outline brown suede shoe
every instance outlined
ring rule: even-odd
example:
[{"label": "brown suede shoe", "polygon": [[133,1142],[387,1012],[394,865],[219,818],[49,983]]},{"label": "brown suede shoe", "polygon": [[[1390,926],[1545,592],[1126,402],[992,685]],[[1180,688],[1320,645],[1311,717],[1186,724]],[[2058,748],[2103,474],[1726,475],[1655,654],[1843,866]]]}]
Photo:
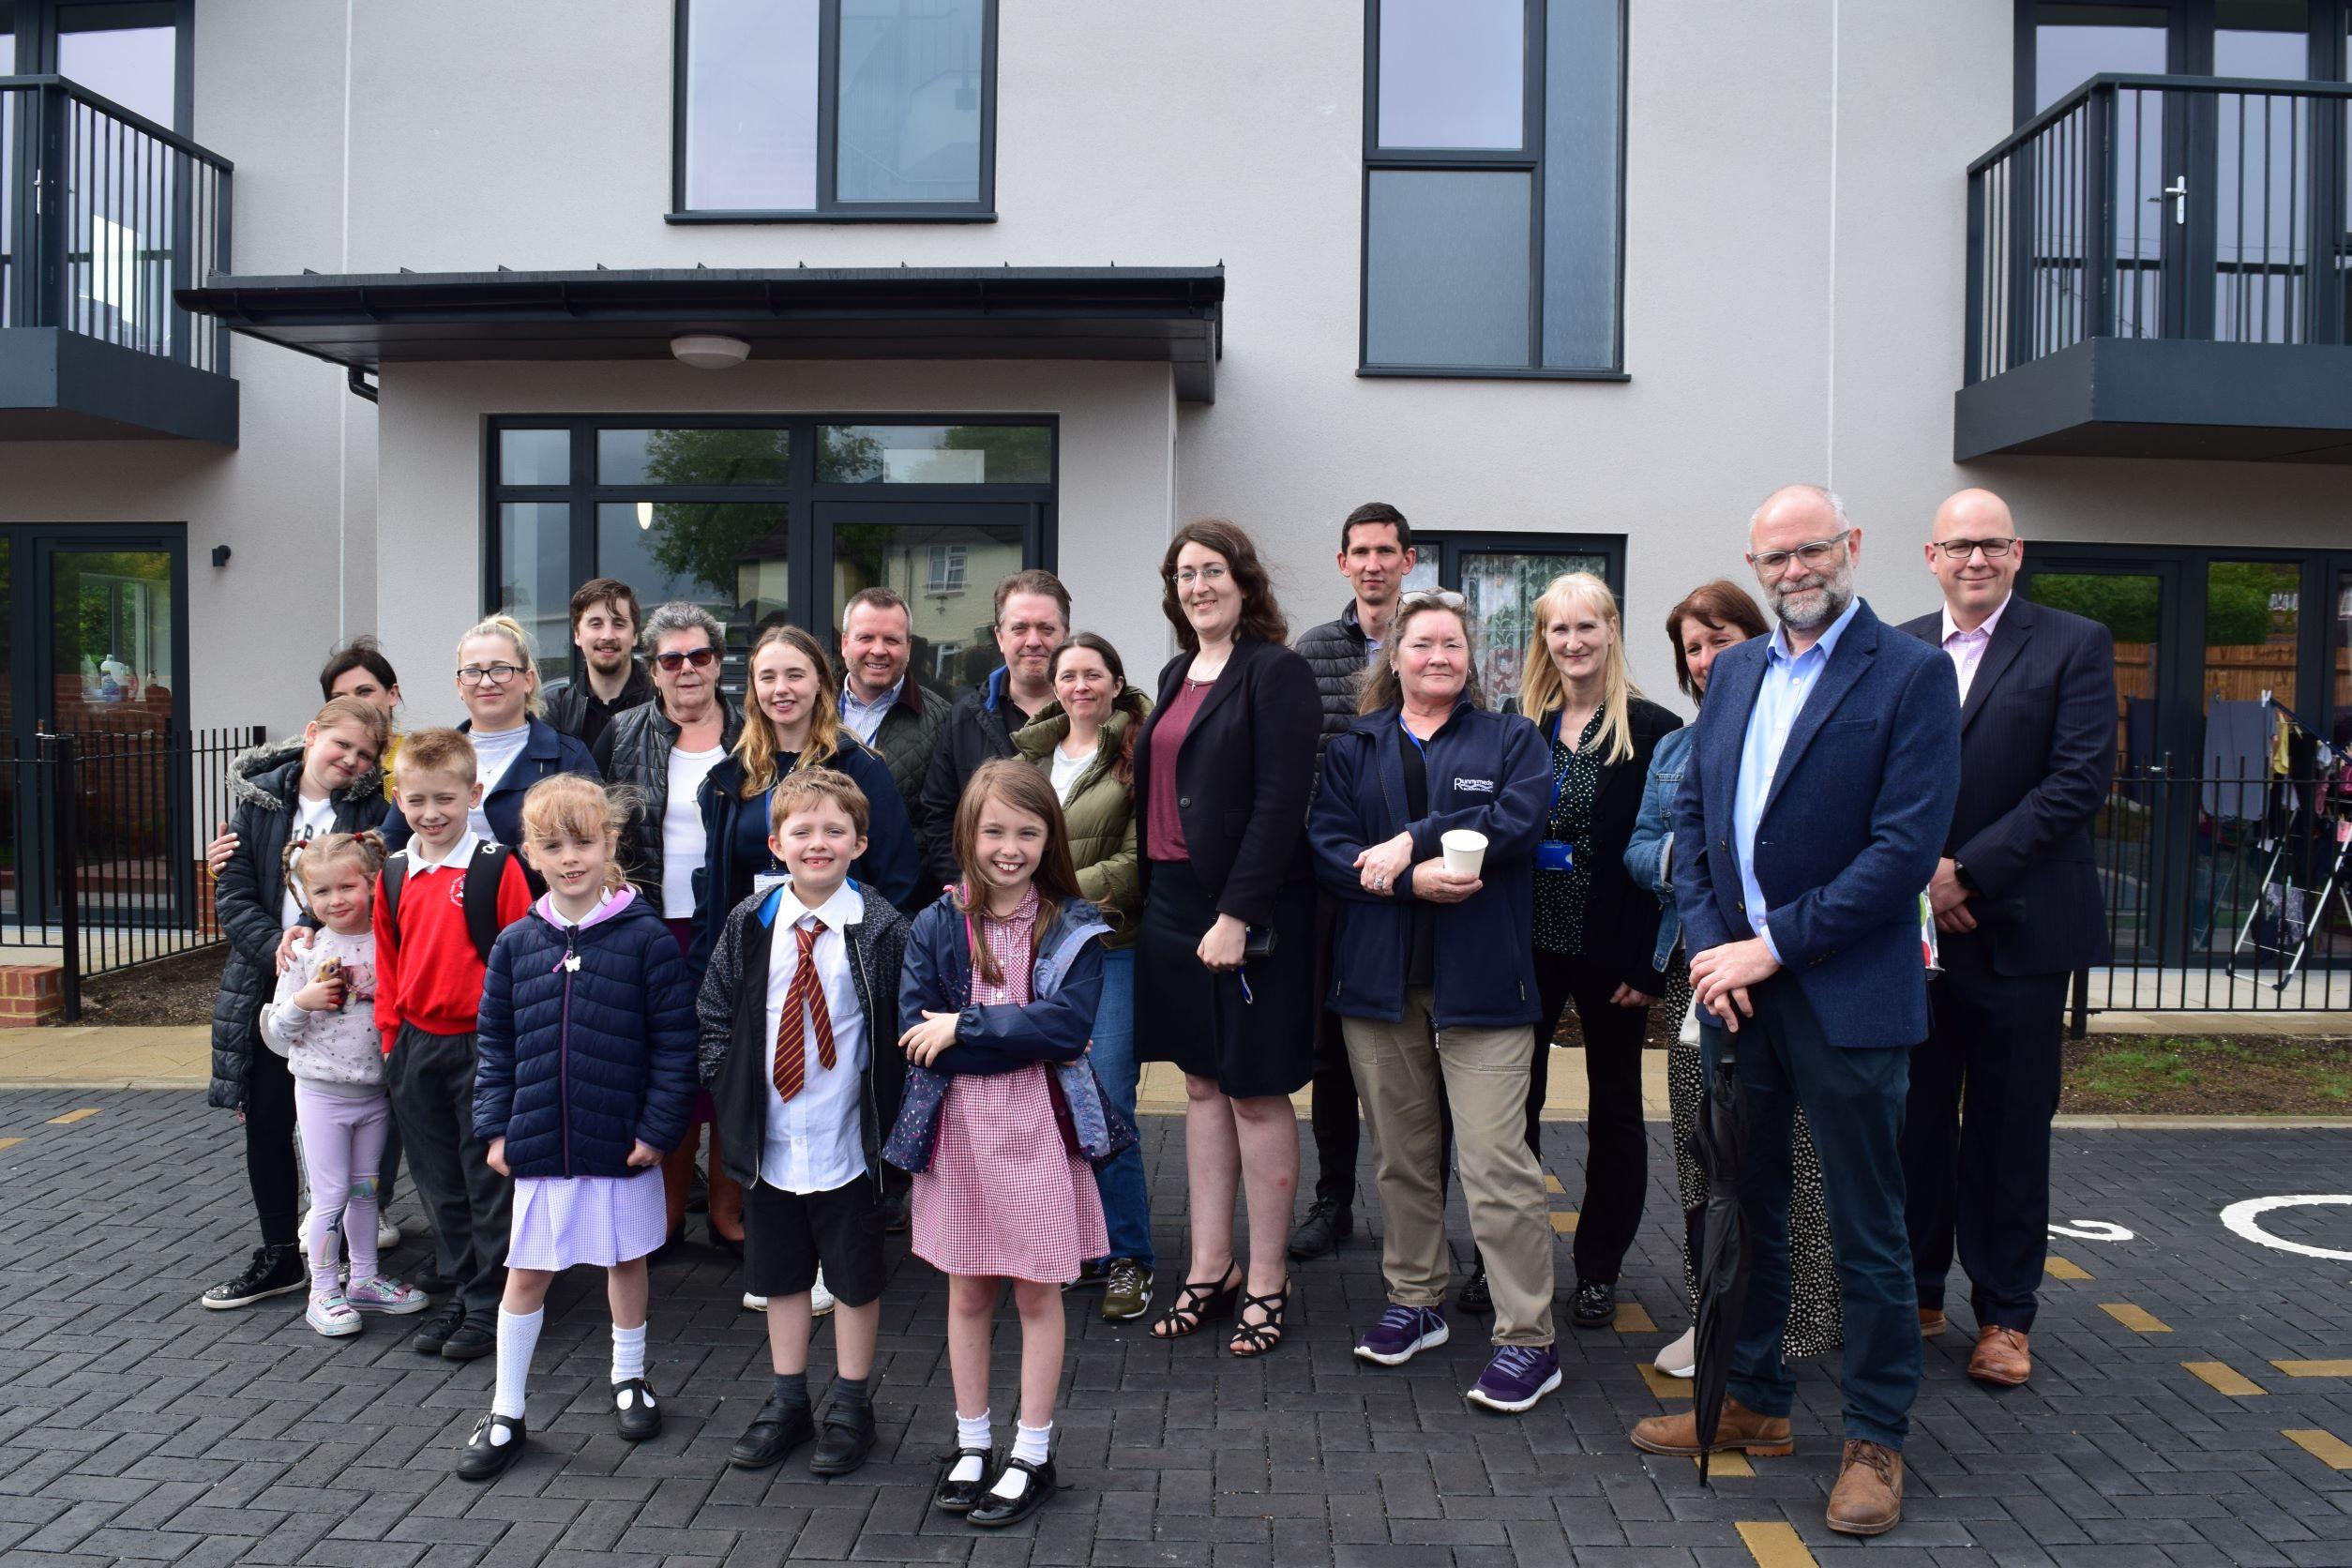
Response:
[{"label": "brown suede shoe", "polygon": [[2028,1333],[1998,1326],[1982,1327],[1968,1371],[1971,1380],[2000,1386],[2019,1386],[2028,1381],[2031,1372]]},{"label": "brown suede shoe", "polygon": [[[1759,1415],[1726,1395],[1724,1401],[1712,1449],[1716,1451],[1741,1450],[1754,1456],[1785,1455],[1794,1451],[1788,1418]],[[1637,1424],[1630,1440],[1638,1450],[1666,1455],[1694,1456],[1700,1453],[1695,1410],[1677,1414],[1647,1418]]]},{"label": "brown suede shoe", "polygon": [[1904,1459],[1899,1452],[1862,1440],[1849,1440],[1844,1444],[1840,1474],[1828,1504],[1825,1520],[1831,1530],[1843,1533],[1861,1536],[1879,1535],[1892,1529],[1900,1520]]},{"label": "brown suede shoe", "polygon": [[1947,1316],[1944,1309],[1922,1307],[1918,1309],[1918,1319],[1922,1338],[1934,1338],[1944,1333],[1948,1325]]}]

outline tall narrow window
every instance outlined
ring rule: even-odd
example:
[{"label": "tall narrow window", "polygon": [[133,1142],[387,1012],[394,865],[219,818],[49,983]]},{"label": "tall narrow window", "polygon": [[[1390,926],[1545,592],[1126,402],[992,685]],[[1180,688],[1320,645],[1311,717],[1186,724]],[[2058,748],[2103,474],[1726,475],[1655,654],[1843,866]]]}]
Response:
[{"label": "tall narrow window", "polygon": [[1621,373],[1621,290],[1623,0],[1368,0],[1362,366],[1366,374],[1610,376]]},{"label": "tall narrow window", "polygon": [[984,219],[993,215],[994,0],[677,0],[678,64],[672,219],[685,221],[890,219]]}]

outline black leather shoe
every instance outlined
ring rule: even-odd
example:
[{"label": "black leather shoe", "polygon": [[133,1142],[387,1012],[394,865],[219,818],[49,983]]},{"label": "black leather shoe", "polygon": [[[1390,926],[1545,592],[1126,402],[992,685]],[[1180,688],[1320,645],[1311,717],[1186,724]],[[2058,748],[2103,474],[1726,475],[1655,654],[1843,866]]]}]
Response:
[{"label": "black leather shoe", "polygon": [[420,1354],[436,1355],[441,1353],[446,1342],[463,1322],[465,1315],[463,1302],[453,1296],[431,1316],[424,1319],[410,1341],[411,1348]]},{"label": "black leather shoe", "polygon": [[1058,1490],[1055,1471],[1051,1459],[1033,1466],[1024,1461],[1008,1458],[1003,1472],[1024,1471],[1030,1479],[1018,1498],[1007,1500],[991,1489],[983,1492],[979,1502],[966,1515],[967,1522],[976,1528],[992,1529],[1010,1527],[1030,1517]]},{"label": "black leather shoe", "polygon": [[1472,1271],[1456,1294],[1455,1304],[1462,1311],[1477,1315],[1486,1315],[1493,1311],[1493,1303],[1486,1274],[1482,1259],[1475,1263]]},{"label": "black leather shoe", "polygon": [[617,1430],[621,1438],[631,1442],[642,1441],[657,1436],[661,1430],[662,1421],[656,1395],[645,1379],[630,1379],[613,1387]]},{"label": "black leather shoe", "polygon": [[1572,1321],[1578,1329],[1596,1329],[1611,1326],[1615,1316],[1614,1284],[1579,1279],[1575,1289],[1571,1309]]},{"label": "black leather shoe", "polygon": [[812,1474],[831,1476],[847,1474],[861,1467],[877,1440],[876,1422],[870,1402],[848,1412],[837,1400],[829,1405],[808,1467]]},{"label": "black leather shoe", "polygon": [[490,1326],[479,1323],[468,1317],[450,1333],[440,1348],[440,1354],[444,1359],[458,1362],[477,1360],[493,1355],[496,1349],[495,1333]]},{"label": "black leather shoe", "polygon": [[813,1438],[815,1432],[810,1409],[806,1403],[787,1403],[770,1398],[729,1452],[729,1462],[736,1468],[749,1470],[764,1469],[777,1464],[792,1451]]},{"label": "black leather shoe", "polygon": [[405,1275],[407,1282],[430,1295],[439,1295],[454,1290],[458,1282],[439,1273],[436,1261],[429,1261]]},{"label": "black leather shoe", "polygon": [[[993,1455],[988,1449],[958,1448],[949,1455],[941,1471],[941,1478],[933,1500],[933,1506],[945,1514],[968,1515],[976,1505],[987,1484]],[[968,1457],[978,1460],[979,1474],[970,1482],[951,1479],[957,1466]]]},{"label": "black leather shoe", "polygon": [[1329,1254],[1353,1234],[1352,1210],[1333,1200],[1318,1199],[1310,1207],[1305,1217],[1295,1229],[1289,1251],[1292,1259],[1308,1260]]},{"label": "black leather shoe", "polygon": [[[460,1478],[471,1482],[487,1482],[507,1470],[525,1445],[527,1435],[526,1422],[491,1413],[478,1422],[458,1460],[456,1472]],[[492,1440],[493,1428],[503,1428],[510,1434],[509,1440],[500,1444]]]}]

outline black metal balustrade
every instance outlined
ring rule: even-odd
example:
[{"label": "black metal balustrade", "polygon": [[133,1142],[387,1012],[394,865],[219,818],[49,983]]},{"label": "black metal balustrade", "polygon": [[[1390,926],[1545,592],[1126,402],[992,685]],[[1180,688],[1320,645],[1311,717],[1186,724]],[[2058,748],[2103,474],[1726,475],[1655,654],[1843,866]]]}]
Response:
[{"label": "black metal balustrade", "polygon": [[58,76],[0,76],[0,327],[57,327],[206,371],[229,372],[229,333],[216,319],[192,315],[175,303],[173,293],[230,268],[232,164],[191,141]]}]

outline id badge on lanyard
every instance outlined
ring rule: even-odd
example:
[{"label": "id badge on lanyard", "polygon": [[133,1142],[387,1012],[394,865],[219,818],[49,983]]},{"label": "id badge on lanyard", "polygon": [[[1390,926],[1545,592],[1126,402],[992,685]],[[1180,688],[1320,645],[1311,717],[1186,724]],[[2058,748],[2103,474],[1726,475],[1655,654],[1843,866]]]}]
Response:
[{"label": "id badge on lanyard", "polygon": [[[1573,845],[1565,841],[1545,839],[1536,846],[1535,869],[1542,871],[1567,872],[1573,867]],[[1545,820],[1547,825],[1558,807],[1561,792],[1560,773],[1554,767],[1551,776],[1551,794]],[[1545,732],[1551,749],[1557,749],[1560,716],[1556,711],[1545,725]]]}]

